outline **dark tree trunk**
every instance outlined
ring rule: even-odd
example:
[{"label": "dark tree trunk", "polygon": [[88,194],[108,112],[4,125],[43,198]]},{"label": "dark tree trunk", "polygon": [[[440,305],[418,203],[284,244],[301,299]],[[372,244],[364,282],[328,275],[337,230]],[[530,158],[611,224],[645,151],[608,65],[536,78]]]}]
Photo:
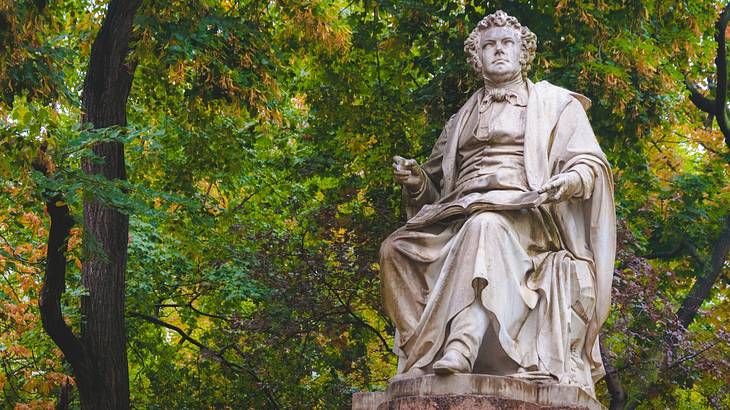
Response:
[{"label": "dark tree trunk", "polygon": [[[61,296],[65,289],[66,249],[69,232],[74,222],[61,194],[48,191],[46,202],[47,210],[51,220],[44,281],[39,302],[44,329],[61,350],[73,369],[83,410],[129,410],[129,388],[124,317],[125,273],[127,256],[128,216],[101,204],[91,193],[91,200],[84,204],[84,227],[90,242],[100,245],[103,254],[92,254],[82,267],[82,282],[90,294],[81,300],[84,317],[81,339],[77,338],[64,320],[61,310]],[[101,29],[93,45],[83,91],[82,103],[84,123],[90,123],[96,128],[126,125],[126,104],[131,87],[134,68],[126,62],[134,15],[142,0],[111,0]],[[98,164],[87,160],[81,166],[87,174],[103,176],[110,181],[126,179],[123,145],[118,142],[103,142],[93,147],[94,153],[104,161]],[[49,176],[51,168],[43,146],[33,167]],[[68,407],[68,385],[64,385],[58,403],[58,408]]]},{"label": "dark tree trunk", "polygon": [[[81,341],[96,367],[103,390],[99,391],[79,389],[82,409],[129,409],[128,368],[124,319],[125,274],[127,258],[128,230],[128,216],[101,203],[94,197],[84,204],[84,226],[86,237],[95,242],[104,254],[92,253],[82,267],[82,282],[89,294],[81,300],[84,317]],[[90,123],[96,128],[126,125],[126,105],[132,82],[134,68],[126,61],[134,16],[141,0],[113,0],[109,4],[105,19],[93,45],[83,90],[82,105],[84,123]],[[93,147],[93,151],[103,162],[84,161],[82,169],[89,174],[100,175],[110,180],[125,180],[126,176],[123,144],[119,142],[103,142]]]},{"label": "dark tree trunk", "polygon": [[680,323],[686,328],[692,323],[704,301],[709,297],[714,286],[721,274],[730,249],[730,214],[725,217],[724,221],[723,228],[718,237],[713,243],[709,263],[700,267],[696,281],[688,294],[685,298],[677,314]]},{"label": "dark tree trunk", "polygon": [[616,370],[610,361],[606,347],[606,343],[601,339],[600,348],[606,374],[604,377],[611,399],[610,406],[610,410],[623,410],[626,403],[627,397],[625,390],[621,384],[620,379]]},{"label": "dark tree trunk", "polygon": [[70,391],[70,387],[68,382],[64,382],[61,386],[59,393],[58,399],[56,403],[55,410],[68,410],[70,405],[70,399],[69,395]]}]

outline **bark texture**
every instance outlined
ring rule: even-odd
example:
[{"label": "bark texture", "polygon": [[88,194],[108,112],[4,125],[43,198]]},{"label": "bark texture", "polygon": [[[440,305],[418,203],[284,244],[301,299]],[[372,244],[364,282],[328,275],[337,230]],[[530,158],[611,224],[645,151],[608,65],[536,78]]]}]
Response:
[{"label": "bark texture", "polygon": [[[65,288],[66,246],[73,220],[62,196],[57,193],[48,193],[46,203],[51,222],[45,276],[40,301],[40,308],[44,329],[58,346],[73,369],[83,410],[129,410],[129,384],[124,317],[125,276],[127,257],[128,229],[128,216],[103,204],[91,194],[91,199],[84,204],[84,223],[87,245],[91,243],[97,245],[82,267],[82,283],[88,291],[88,296],[83,297],[81,305],[84,316],[81,339],[77,337],[65,322],[61,311],[60,300]],[[112,0],[109,4],[102,26],[93,44],[82,94],[83,123],[91,123],[94,129],[126,125],[126,106],[132,82],[134,67],[127,62],[133,20],[142,0]],[[111,181],[126,179],[123,143],[117,142],[104,142],[94,145],[93,151],[102,161],[84,161],[81,168],[90,175],[98,175]],[[41,152],[34,167],[48,175],[53,167],[49,166],[45,153]],[[64,390],[59,401],[60,409],[68,405],[68,393]]]},{"label": "bark texture", "polygon": [[[82,282],[89,294],[82,299],[82,310],[85,318],[81,340],[96,368],[102,391],[80,390],[82,409],[129,409],[128,369],[124,320],[125,274],[127,258],[128,230],[128,216],[93,198],[84,204],[84,225],[87,239],[96,243],[100,252],[94,252],[82,266]],[[105,19],[93,45],[83,90],[82,105],[84,122],[92,124],[94,128],[126,125],[126,105],[132,82],[134,67],[126,62],[134,17],[141,0],[110,1]],[[82,164],[84,172],[93,175],[100,175],[109,180],[125,180],[126,176],[123,144],[119,142],[103,142],[93,147],[94,154],[104,160],[100,162],[86,161]]]}]

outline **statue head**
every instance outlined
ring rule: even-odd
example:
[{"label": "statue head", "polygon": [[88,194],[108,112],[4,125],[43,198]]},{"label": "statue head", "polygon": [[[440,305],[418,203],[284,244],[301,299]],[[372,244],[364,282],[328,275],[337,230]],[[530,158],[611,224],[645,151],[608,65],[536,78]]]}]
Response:
[{"label": "statue head", "polygon": [[535,56],[537,37],[526,26],[522,26],[515,17],[510,16],[501,10],[498,11],[483,18],[465,41],[464,49],[467,54],[469,63],[480,76],[498,82],[506,76],[515,74],[519,63],[519,71],[525,80]]}]

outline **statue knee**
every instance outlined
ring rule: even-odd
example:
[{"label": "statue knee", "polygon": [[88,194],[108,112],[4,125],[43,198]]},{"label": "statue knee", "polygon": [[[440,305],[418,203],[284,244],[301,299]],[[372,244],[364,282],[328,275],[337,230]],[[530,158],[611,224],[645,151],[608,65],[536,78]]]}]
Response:
[{"label": "statue knee", "polygon": [[399,231],[396,231],[387,237],[382,243],[380,249],[380,259],[381,265],[395,258],[397,252],[397,248],[395,244],[395,238]]},{"label": "statue knee", "polygon": [[502,231],[507,232],[510,228],[508,222],[504,216],[497,212],[481,212],[470,217],[465,224],[464,227],[468,229],[472,227],[480,229],[486,229],[497,232]]}]

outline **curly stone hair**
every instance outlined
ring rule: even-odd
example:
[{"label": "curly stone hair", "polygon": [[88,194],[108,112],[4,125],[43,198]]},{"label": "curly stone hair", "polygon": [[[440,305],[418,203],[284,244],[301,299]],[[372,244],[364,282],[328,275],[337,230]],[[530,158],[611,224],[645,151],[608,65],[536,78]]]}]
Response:
[{"label": "curly stone hair", "polygon": [[521,70],[523,78],[527,78],[527,74],[531,68],[531,64],[535,57],[535,53],[537,45],[537,36],[526,27],[521,25],[515,17],[509,15],[501,10],[498,11],[483,18],[467,38],[464,43],[464,50],[467,55],[467,60],[477,74],[482,75],[482,65],[479,53],[482,34],[487,30],[493,27],[508,27],[517,31],[520,36],[520,48],[521,46],[520,60]]}]

